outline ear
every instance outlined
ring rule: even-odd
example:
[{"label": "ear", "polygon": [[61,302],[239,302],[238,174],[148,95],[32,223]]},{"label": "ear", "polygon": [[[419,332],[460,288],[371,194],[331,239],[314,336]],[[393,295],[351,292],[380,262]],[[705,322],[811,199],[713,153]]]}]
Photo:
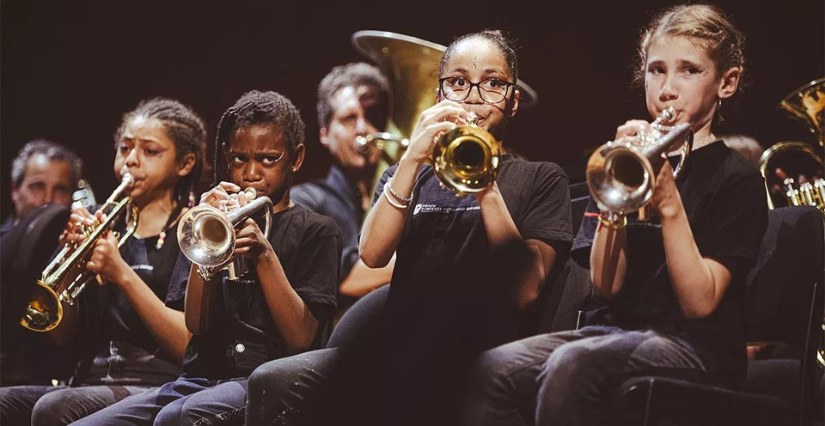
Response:
[{"label": "ear", "polygon": [[321,127],[319,131],[319,139],[323,146],[329,149],[328,128],[324,127]]},{"label": "ear", "polygon": [[441,102],[444,98],[442,95],[440,88],[436,88],[435,91],[435,100],[436,104]]},{"label": "ear", "polygon": [[177,173],[179,177],[183,177],[189,175],[192,171],[195,165],[196,157],[194,153],[187,153],[183,158],[178,165],[178,169]]},{"label": "ear", "polygon": [[737,91],[742,73],[742,67],[732,67],[722,75],[717,93],[718,99],[725,99],[730,97]]},{"label": "ear", "polygon": [[514,117],[516,114],[519,106],[520,96],[520,91],[516,89],[514,92],[510,109],[508,116],[510,118]]},{"label": "ear", "polygon": [[293,160],[291,166],[292,173],[295,173],[299,171],[304,161],[305,157],[305,145],[302,143],[295,148],[295,155]]},{"label": "ear", "polygon": [[18,201],[18,190],[19,190],[15,184],[13,182],[11,185],[11,197],[14,204],[16,204]]}]

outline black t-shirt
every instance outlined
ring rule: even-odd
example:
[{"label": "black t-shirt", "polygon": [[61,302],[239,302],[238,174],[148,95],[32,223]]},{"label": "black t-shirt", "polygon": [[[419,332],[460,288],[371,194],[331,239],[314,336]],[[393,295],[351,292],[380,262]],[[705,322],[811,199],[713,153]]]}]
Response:
[{"label": "black t-shirt", "polygon": [[[93,359],[83,359],[73,384],[98,384],[158,385],[175,379],[180,373],[180,365],[167,358],[123,292],[115,284],[109,283],[100,287],[93,281],[87,285],[83,309],[89,346],[93,351]],[[170,290],[170,279],[175,262],[180,252],[172,227],[161,248],[157,249],[158,236],[141,239],[130,237],[120,249],[121,256],[160,300],[164,301],[167,307],[182,311],[186,287]]]},{"label": "black t-shirt", "polygon": [[[388,302],[393,335],[405,334],[412,341],[426,341],[435,334],[456,337],[455,333],[485,333],[486,321],[494,321],[491,309],[497,309],[505,301],[484,299],[484,294],[508,294],[501,287],[513,289],[512,276],[500,277],[500,257],[492,255],[479,206],[474,196],[456,197],[455,193],[442,189],[431,165],[424,165],[417,175],[412,193],[412,200],[401,239],[396,250],[397,255]],[[505,154],[501,160],[497,183],[508,210],[523,240],[534,239],[549,244],[557,253],[556,265],[564,264],[572,239],[570,200],[567,176],[558,165],[547,162],[526,162]],[[373,204],[382,194],[384,185],[398,169],[396,165],[386,170],[377,184]],[[480,345],[498,343],[490,340]],[[475,335],[466,339],[479,338]]]},{"label": "black t-shirt", "polygon": [[[731,282],[717,309],[708,318],[688,319],[682,315],[670,279],[663,246],[660,220],[656,215],[650,222],[639,222],[633,214],[628,217],[627,234],[627,270],[623,287],[595,317],[600,321],[628,328],[656,328],[664,332],[685,335],[694,342],[707,367],[724,382],[732,384],[743,380],[745,371],[744,310],[745,276],[754,263],[767,225],[766,195],[762,177],[755,167],[720,140],[691,153],[683,175],[676,183],[700,254],[724,265],[731,272]],[[580,259],[587,258],[598,223],[593,214],[585,216],[573,247],[573,255]],[[593,213],[598,211],[592,199],[586,211]]]},{"label": "black t-shirt", "polygon": [[[254,265],[250,263],[249,272],[237,282],[229,281],[227,271],[221,271],[221,280],[213,284],[216,301],[212,308],[208,331],[202,335],[194,336],[186,350],[183,366],[185,376],[215,379],[246,377],[259,365],[270,360],[290,355],[277,326],[273,321],[260,284],[257,279]],[[321,348],[327,337],[336,305],[336,295],[342,244],[340,234],[334,222],[327,217],[314,213],[299,204],[273,215],[269,240],[291,285],[306,304],[319,323],[319,333],[311,348]],[[191,264],[182,257],[172,277],[172,285],[183,286],[187,282]]]}]

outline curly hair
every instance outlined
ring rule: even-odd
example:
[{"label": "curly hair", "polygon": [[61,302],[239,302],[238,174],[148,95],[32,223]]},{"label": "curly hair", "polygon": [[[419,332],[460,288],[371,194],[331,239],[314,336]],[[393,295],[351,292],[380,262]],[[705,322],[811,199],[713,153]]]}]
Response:
[{"label": "curly hair", "polygon": [[256,91],[251,91],[246,93],[231,107],[222,115],[217,130],[214,158],[215,183],[228,179],[228,165],[224,157],[225,150],[233,133],[238,129],[247,125],[272,125],[281,131],[290,153],[290,157],[294,158],[297,147],[305,142],[305,125],[297,108],[289,99],[278,93],[271,91],[264,92]]}]

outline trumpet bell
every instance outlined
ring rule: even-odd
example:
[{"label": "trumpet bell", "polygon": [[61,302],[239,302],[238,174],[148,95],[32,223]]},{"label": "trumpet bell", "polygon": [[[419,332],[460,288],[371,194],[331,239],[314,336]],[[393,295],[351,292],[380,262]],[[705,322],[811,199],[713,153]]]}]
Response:
[{"label": "trumpet bell", "polygon": [[43,282],[38,280],[29,304],[25,309],[21,318],[18,323],[29,330],[40,332],[47,332],[57,327],[61,321],[63,316],[63,308],[59,297],[50,286]]},{"label": "trumpet bell", "polygon": [[433,164],[436,175],[443,187],[451,190],[459,196],[479,192],[493,184],[496,178],[501,155],[499,146],[490,133],[474,125],[467,125],[458,127],[444,134],[439,140],[434,149],[433,156]]},{"label": "trumpet bell", "polygon": [[651,178],[654,174],[653,166],[646,158],[637,151],[627,146],[608,143],[593,153],[588,163],[587,174],[587,182],[590,193],[601,209],[625,214],[637,210],[648,203],[653,195]]},{"label": "trumpet bell", "polygon": [[214,207],[203,205],[192,208],[182,218],[177,230],[179,245],[182,253],[193,263],[206,267],[212,268],[224,265],[232,255],[236,237],[233,225],[224,213]]}]

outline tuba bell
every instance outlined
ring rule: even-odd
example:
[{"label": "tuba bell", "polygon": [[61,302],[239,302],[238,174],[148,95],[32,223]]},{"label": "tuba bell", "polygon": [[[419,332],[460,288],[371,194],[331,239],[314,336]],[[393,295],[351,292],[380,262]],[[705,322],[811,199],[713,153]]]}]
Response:
[{"label": "tuba bell", "polygon": [[[792,177],[782,178],[777,182],[772,172],[776,167],[770,162],[781,162],[778,158],[798,155],[811,160],[822,172],[823,164],[823,154],[822,149],[816,149],[809,144],[801,142],[786,142],[778,143],[765,150],[760,157],[759,166],[760,171],[765,181],[769,209],[774,209],[774,201],[771,196],[770,188],[779,185],[783,190],[788,206],[808,205],[817,207],[825,213],[825,179],[820,178],[797,186]],[[787,96],[780,102],[779,107],[808,124],[810,131],[817,137],[820,148],[825,146],[825,77],[811,82],[799,88]],[[802,162],[796,161],[797,167]]]},{"label": "tuba bell", "polygon": [[86,237],[80,244],[73,246],[67,244],[43,272],[30,301],[19,322],[23,327],[36,332],[47,332],[58,326],[63,317],[63,302],[72,306],[91,280],[97,276],[88,271],[85,267],[99,238],[107,231],[112,229],[124,213],[128,225],[125,234],[119,238],[118,248],[135,232],[138,220],[138,212],[130,197],[125,196],[125,191],[133,185],[134,180],[130,173],[124,173],[120,184],[99,210],[107,214],[105,221],[84,229]]},{"label": "tuba bell", "polygon": [[601,209],[616,213],[626,214],[635,211],[640,211],[640,219],[644,219],[641,210],[652,200],[656,176],[665,160],[662,155],[681,145],[681,159],[674,172],[674,178],[678,178],[684,168],[685,161],[689,155],[693,145],[693,131],[687,122],[672,127],[662,124],[673,120],[674,110],[669,106],[651,125],[652,131],[641,135],[633,142],[609,142],[596,149],[587,162],[586,179],[590,193]]},{"label": "tuba bell", "polygon": [[[205,280],[209,280],[220,270],[227,268],[230,280],[237,281],[248,272],[248,267],[243,257],[234,257],[236,237],[235,227],[260,212],[265,222],[264,235],[268,238],[271,231],[272,211],[273,205],[271,199],[265,196],[255,198],[242,207],[237,204],[237,194],[232,194],[232,202],[223,202],[220,209],[207,205],[200,205],[190,209],[181,219],[176,233],[181,251],[193,264],[198,265],[198,271]],[[255,193],[254,189],[248,187],[245,191],[254,197]]]}]

